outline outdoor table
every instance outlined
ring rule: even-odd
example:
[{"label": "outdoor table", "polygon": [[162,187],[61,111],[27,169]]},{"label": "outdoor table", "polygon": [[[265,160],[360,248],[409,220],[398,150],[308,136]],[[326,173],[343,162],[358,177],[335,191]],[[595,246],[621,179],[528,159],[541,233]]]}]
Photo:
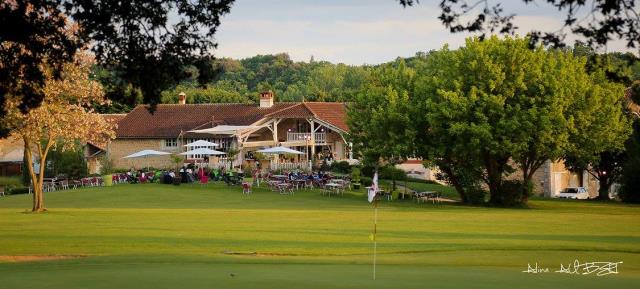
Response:
[{"label": "outdoor table", "polygon": [[302,179],[297,179],[292,181],[295,185],[296,189],[300,189],[300,187],[303,187],[306,182],[306,180]]},{"label": "outdoor table", "polygon": [[340,184],[334,183],[328,183],[324,185],[326,186],[324,187],[329,188],[330,191],[334,191],[336,194],[336,195],[341,193],[340,189],[344,187]]},{"label": "outdoor table", "polygon": [[292,189],[288,192],[287,193],[287,189],[289,189],[290,184],[283,182],[281,183],[276,184],[276,186],[279,190],[280,194],[287,194],[291,193],[292,194],[294,193]]},{"label": "outdoor table", "polygon": [[416,200],[417,202],[424,201],[423,198],[425,198],[428,200],[433,198],[434,200],[438,198],[438,193],[436,192],[430,191],[427,191],[423,192],[415,192],[414,195],[416,198]]}]

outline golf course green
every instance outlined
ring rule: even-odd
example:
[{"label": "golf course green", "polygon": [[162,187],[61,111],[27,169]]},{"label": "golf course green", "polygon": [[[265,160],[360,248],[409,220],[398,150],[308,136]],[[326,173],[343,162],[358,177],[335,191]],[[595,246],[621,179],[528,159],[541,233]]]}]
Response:
[{"label": "golf course green", "polygon": [[[369,239],[373,228],[373,210],[362,192],[348,192],[343,196],[323,196],[317,191],[297,191],[295,195],[282,195],[256,187],[251,195],[242,195],[241,188],[221,184],[173,186],[153,184],[125,185],[44,193],[49,212],[38,214],[27,213],[31,203],[31,195],[0,196],[0,288],[305,288],[640,288],[640,206],[608,202],[532,199],[529,208],[509,209],[400,201],[381,201],[378,212],[377,257],[377,279],[372,278],[373,242]],[[616,274],[571,274],[554,272],[575,262],[619,262]],[[542,270],[548,268],[549,272],[525,273],[528,265],[535,266]]]}]

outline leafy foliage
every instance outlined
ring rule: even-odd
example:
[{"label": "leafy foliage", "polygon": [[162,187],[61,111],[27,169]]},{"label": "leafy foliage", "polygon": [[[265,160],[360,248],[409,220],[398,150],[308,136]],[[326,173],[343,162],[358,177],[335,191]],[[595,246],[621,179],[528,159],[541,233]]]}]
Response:
[{"label": "leafy foliage", "polygon": [[[601,0],[586,1],[582,0],[548,0],[544,1],[522,0],[525,5],[540,5],[539,2],[545,2],[566,16],[561,27],[555,31],[540,31],[534,30],[529,32],[531,44],[541,43],[557,47],[565,46],[566,30],[585,38],[588,44],[593,47],[604,46],[614,38],[625,40],[629,48],[639,47],[640,43],[640,19],[636,0],[619,0],[615,1]],[[480,39],[484,39],[487,34],[514,34],[518,28],[514,23],[516,13],[506,11],[502,1],[482,0],[465,1],[455,0],[440,0],[441,13],[438,18],[444,26],[454,33],[475,32],[480,33]],[[400,4],[405,7],[418,4],[420,0],[399,0]],[[588,9],[587,15],[580,14],[583,9]]]},{"label": "leafy foliage", "polygon": [[[207,63],[216,44],[213,37],[220,23],[220,17],[229,12],[233,0],[202,0],[198,1],[180,0],[152,1],[148,0],[126,1],[94,0],[35,0],[31,1],[0,1],[0,27],[12,29],[0,29],[0,112],[4,115],[8,110],[5,106],[9,95],[20,98],[18,106],[23,113],[40,105],[46,95],[43,89],[48,78],[59,80],[63,65],[72,60],[77,51],[89,46],[102,64],[119,73],[126,82],[141,91],[144,102],[153,104],[159,101],[161,91],[168,88],[188,73],[179,68],[194,64]],[[77,25],[70,29],[70,18]],[[113,94],[113,99],[118,100],[119,95]],[[6,126],[0,133],[7,134]],[[210,75],[203,73],[199,79]]]},{"label": "leafy foliage", "polygon": [[622,174],[620,179],[621,187],[619,191],[619,195],[622,201],[632,203],[640,203],[640,178],[638,177],[640,174],[640,120],[635,120],[633,127],[633,133],[625,145],[627,156],[627,158],[622,169]]},{"label": "leafy foliage", "polygon": [[47,158],[47,170],[44,175],[52,177],[62,175],[73,179],[77,179],[88,176],[87,164],[84,156],[84,152],[83,148],[80,144],[76,144],[74,148],[66,151],[58,150],[52,150]]},{"label": "leafy foliage", "polygon": [[[20,110],[21,96],[10,97],[6,102],[7,114],[2,120],[14,133],[22,138],[25,147],[25,160],[33,160],[33,153],[41,164],[45,164],[50,150],[64,151],[74,149],[78,143],[85,143],[89,142],[97,146],[105,145],[109,140],[115,137],[114,125],[108,122],[101,116],[88,109],[92,103],[105,103],[104,95],[100,84],[89,78],[89,73],[94,62],[92,56],[86,53],[78,53],[73,62],[64,65],[59,79],[54,78],[52,70],[45,70],[46,79],[44,89],[45,97],[41,105],[25,114]],[[41,165],[39,172],[34,171],[32,161],[25,161],[34,189],[34,202],[33,211],[41,211],[45,209],[42,191],[43,181],[46,165]]]}]

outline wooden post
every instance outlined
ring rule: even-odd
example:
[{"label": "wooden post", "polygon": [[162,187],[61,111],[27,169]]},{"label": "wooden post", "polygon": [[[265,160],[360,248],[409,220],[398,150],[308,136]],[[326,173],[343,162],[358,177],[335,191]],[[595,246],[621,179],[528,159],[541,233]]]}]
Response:
[{"label": "wooden post", "polygon": [[277,119],[273,121],[273,132],[272,130],[273,136],[274,146],[277,146],[278,144],[278,127],[279,120]]},{"label": "wooden post", "polygon": [[315,137],[315,122],[312,120],[310,120],[311,130],[310,129],[311,135],[310,133],[311,147],[311,153],[312,157],[315,156],[315,144],[316,146]]}]

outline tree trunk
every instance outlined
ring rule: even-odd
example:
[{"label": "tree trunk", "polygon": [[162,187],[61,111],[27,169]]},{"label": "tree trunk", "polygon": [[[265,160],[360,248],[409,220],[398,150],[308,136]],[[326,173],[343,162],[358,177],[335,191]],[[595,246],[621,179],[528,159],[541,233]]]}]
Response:
[{"label": "tree trunk", "polygon": [[448,176],[448,180],[450,184],[454,187],[460,196],[462,202],[464,203],[468,203],[468,198],[465,190],[458,178],[453,172],[452,168],[448,165],[443,165],[438,167]]},{"label": "tree trunk", "polygon": [[533,176],[538,169],[543,165],[545,161],[533,161],[533,163],[522,167],[524,191],[523,195],[521,200],[522,204],[526,204],[528,201],[528,196],[534,192],[532,190],[534,186],[532,180]]},{"label": "tree trunk", "polygon": [[612,184],[611,179],[608,175],[599,175],[598,178],[599,182],[598,197],[596,197],[600,200],[610,200],[609,195],[609,190]]},{"label": "tree trunk", "polygon": [[[38,177],[35,173],[33,166],[33,156],[31,150],[31,144],[26,140],[24,140],[25,144],[25,151],[28,171],[31,178],[31,184],[33,188],[32,212],[41,212],[46,211],[44,206],[43,191],[42,181],[43,173],[41,173]],[[41,162],[40,168],[40,172],[43,172],[44,167]]]},{"label": "tree trunk", "polygon": [[484,156],[485,169],[487,175],[486,182],[489,188],[490,196],[489,203],[501,205],[502,201],[500,197],[501,193],[502,183],[502,176],[504,172],[504,167],[506,163],[506,160],[497,159],[485,151]]},{"label": "tree trunk", "polygon": [[31,151],[31,144],[28,140],[24,139],[24,148],[26,156],[27,166],[29,173],[31,177],[31,183],[33,187],[33,193],[32,212],[43,212],[47,210],[44,205],[43,188],[43,181],[45,165],[44,166],[42,157],[40,161],[40,166],[39,175],[36,175],[33,166],[33,155]]}]

